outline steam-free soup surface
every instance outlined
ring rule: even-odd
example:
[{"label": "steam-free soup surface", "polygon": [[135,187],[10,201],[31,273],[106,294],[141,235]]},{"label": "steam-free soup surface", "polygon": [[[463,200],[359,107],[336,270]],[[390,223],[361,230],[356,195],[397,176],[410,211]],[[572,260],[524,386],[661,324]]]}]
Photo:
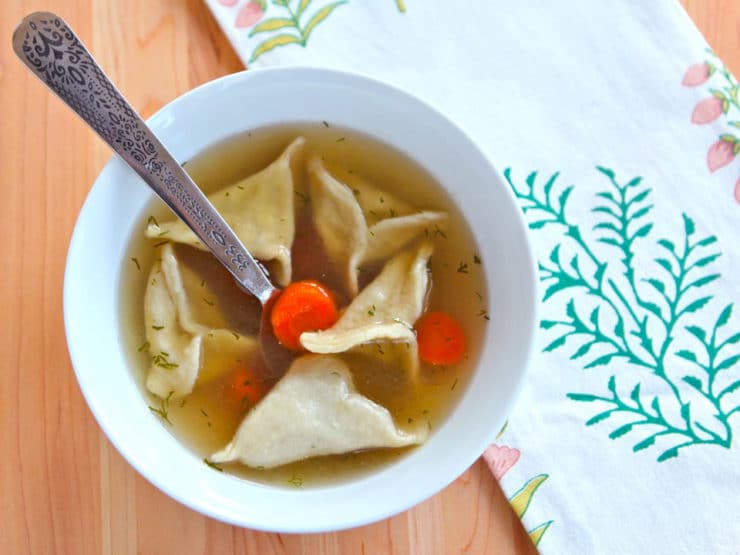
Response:
[{"label": "steam-free soup surface", "polygon": [[[474,371],[487,317],[487,308],[482,256],[464,219],[439,185],[421,167],[400,152],[362,134],[321,122],[315,125],[289,125],[253,130],[211,147],[183,165],[206,194],[224,188],[268,166],[297,135],[307,138],[307,155],[315,152],[338,179],[362,178],[422,209],[446,211],[451,218],[445,230],[431,229],[427,234],[435,244],[430,266],[432,284],[427,302],[428,310],[446,311],[462,324],[468,348],[462,362],[448,367],[422,365],[420,384],[412,385],[402,370],[379,360],[351,354],[340,355],[348,364],[359,392],[388,409],[399,427],[424,424],[434,433],[457,403]],[[183,399],[163,400],[143,390],[155,418],[203,460],[229,443],[252,404],[244,395],[235,395],[243,371],[255,363],[254,357],[238,350],[231,352],[205,352],[200,375],[218,376],[204,383],[197,382],[192,393]],[[229,274],[208,253],[180,244],[173,246],[181,264],[185,287],[192,298],[201,298],[203,303],[195,303],[195,317],[203,324],[232,330],[236,337],[247,338],[258,333],[261,307],[257,301],[238,288]],[[143,235],[148,222],[171,220],[173,216],[159,200],[153,201],[142,214],[131,240],[122,277],[122,317],[131,364],[137,379],[143,384],[151,359],[144,330],[143,301],[149,271],[167,238],[148,239]],[[350,479],[393,463],[413,448],[379,449],[309,459],[270,469],[251,468],[235,463],[213,467],[254,481],[294,487],[306,487]],[[339,270],[333,267],[311,222],[311,206],[304,163],[295,173],[296,233],[292,249],[292,280],[316,279],[335,291],[340,308],[351,301],[342,283]],[[382,263],[360,269],[360,289],[378,274]],[[259,385],[269,388],[270,382]]]}]

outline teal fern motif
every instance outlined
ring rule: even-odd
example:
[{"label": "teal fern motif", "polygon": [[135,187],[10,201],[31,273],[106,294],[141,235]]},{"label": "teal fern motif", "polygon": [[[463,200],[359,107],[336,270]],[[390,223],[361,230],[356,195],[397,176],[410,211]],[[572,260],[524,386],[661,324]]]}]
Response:
[{"label": "teal fern motif", "polygon": [[[733,304],[726,304],[708,329],[697,324],[697,315],[706,323],[713,298],[707,287],[721,277],[711,269],[719,256],[716,236],[699,236],[692,218],[683,213],[683,234],[678,243],[666,238],[654,238],[654,224],[649,219],[652,211],[651,192],[638,176],[622,184],[611,169],[596,167],[610,186],[596,195],[597,203],[591,211],[597,222],[592,226],[598,248],[587,244],[580,227],[569,220],[566,211],[573,185],[556,191],[559,174],[554,174],[539,188],[537,172],[530,174],[519,188],[512,181],[510,168],[503,172],[521,204],[532,230],[559,228],[564,230],[564,240],[554,246],[539,267],[545,290],[542,302],[556,306],[564,305],[562,318],[541,321],[541,327],[554,337],[543,350],[571,349],[570,358],[587,370],[606,366],[624,373],[623,383],[634,383],[636,377],[650,375],[651,389],[644,393],[642,381],[624,391],[618,387],[616,373],[608,378],[605,394],[567,393],[569,399],[602,407],[586,423],[587,427],[607,420],[617,423],[608,436],[614,440],[633,432],[640,437],[633,447],[635,452],[666,442],[656,460],[660,462],[677,456],[684,447],[710,444],[730,448],[733,432],[729,417],[740,410],[737,396],[731,395],[740,389],[740,356],[737,352],[740,333],[729,331]],[[643,259],[654,248],[661,253],[648,262]]]}]

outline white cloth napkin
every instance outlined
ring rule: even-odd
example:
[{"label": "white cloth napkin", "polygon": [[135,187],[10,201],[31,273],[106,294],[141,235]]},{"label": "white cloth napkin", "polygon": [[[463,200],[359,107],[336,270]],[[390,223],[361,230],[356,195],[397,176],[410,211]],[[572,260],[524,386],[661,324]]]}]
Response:
[{"label": "white cloth napkin", "polygon": [[724,68],[676,1],[575,0],[566,3],[545,1],[353,0],[206,0],[245,63],[257,67],[294,63],[360,71],[401,87],[437,106],[466,130],[508,178],[522,203],[541,265],[542,322],[539,345],[524,392],[503,434],[484,455],[540,549],[548,553],[737,553],[740,548],[740,316],[740,242],[736,239],[740,197],[740,107],[737,82]]}]

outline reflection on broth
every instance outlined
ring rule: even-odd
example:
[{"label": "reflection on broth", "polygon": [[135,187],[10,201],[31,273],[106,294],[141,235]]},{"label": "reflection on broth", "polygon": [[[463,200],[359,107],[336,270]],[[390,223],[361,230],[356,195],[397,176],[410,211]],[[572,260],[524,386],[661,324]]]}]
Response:
[{"label": "reflection on broth", "polygon": [[[415,447],[365,448],[357,445],[396,445],[420,441],[441,426],[466,387],[477,360],[487,315],[484,274],[480,254],[465,221],[441,188],[422,168],[398,151],[353,131],[320,123],[269,127],[236,136],[208,149],[184,165],[186,170],[214,202],[232,226],[234,217],[245,218],[237,233],[283,287],[290,281],[317,280],[330,291],[340,311],[340,320],[325,332],[303,334],[301,344],[324,355],[304,355],[279,384],[256,375],[260,303],[237,287],[230,274],[197,245],[158,199],[146,208],[131,240],[122,278],[122,324],[133,370],[149,400],[150,408],[171,432],[213,467],[251,480],[289,487],[306,487],[355,478],[397,460]],[[312,457],[282,465],[279,461],[290,460],[290,429],[280,436],[280,416],[273,418],[278,451],[269,464],[215,463],[210,459],[250,461],[263,456],[261,422],[263,414],[293,414],[292,400],[276,402],[282,391],[329,399],[355,387],[363,414],[353,416],[354,436],[330,429],[329,422],[342,422],[343,415],[322,409],[316,448],[336,453],[336,441],[352,446],[350,452]],[[452,316],[462,327],[467,347],[461,361],[448,365],[418,364],[413,325],[421,313],[440,311]],[[305,145],[290,153],[279,176],[282,197],[271,190],[271,209],[239,208],[239,193],[253,194],[245,178],[274,165],[289,144],[296,145],[296,137],[305,137]],[[267,227],[273,230],[268,247],[254,249],[250,233],[261,233]],[[382,420],[384,427],[377,438],[359,438]],[[228,445],[234,457],[221,456]],[[388,279],[393,263],[400,268]],[[411,224],[398,226],[400,216]],[[247,229],[257,221],[259,229]]]}]

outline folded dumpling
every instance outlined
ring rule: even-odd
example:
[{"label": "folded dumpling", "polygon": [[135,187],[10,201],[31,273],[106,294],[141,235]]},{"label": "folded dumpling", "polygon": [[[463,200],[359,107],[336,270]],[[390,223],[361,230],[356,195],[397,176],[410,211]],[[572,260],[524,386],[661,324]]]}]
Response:
[{"label": "folded dumpling", "polygon": [[[418,372],[418,350],[413,326],[423,311],[428,287],[428,275],[427,264],[433,250],[432,241],[424,240],[417,245],[398,254],[386,263],[380,274],[355,297],[338,321],[332,327],[322,331],[302,333],[299,341],[308,351],[316,353],[339,353],[363,346],[361,350],[366,353],[386,356],[382,343],[405,359],[403,365],[414,378]],[[381,348],[367,348],[370,343],[380,344]]]},{"label": "folded dumpling", "polygon": [[308,164],[314,224],[329,256],[341,272],[345,285],[351,296],[355,296],[358,291],[357,275],[360,265],[385,259],[393,255],[424,232],[433,233],[444,230],[449,216],[444,212],[421,211],[404,201],[369,184],[356,176],[348,177],[346,183],[338,180],[328,171],[318,157],[312,157]]},{"label": "folded dumpling", "polygon": [[396,426],[388,410],[358,393],[347,365],[337,356],[304,355],[294,361],[287,373],[259,404],[249,412],[239,427],[232,441],[222,450],[212,455],[209,459],[215,463],[240,462],[249,466],[269,468],[316,456],[346,453],[363,449],[399,447],[422,443],[428,435],[428,428],[422,425],[411,431],[404,431]]},{"label": "folded dumpling", "polygon": [[[261,171],[207,197],[254,257],[264,262],[275,261],[275,279],[281,286],[289,285],[291,278],[291,247],[295,232],[294,209],[294,188],[293,167],[302,154],[305,139],[299,136],[285,150],[278,159]],[[177,219],[159,224],[151,223],[146,230],[147,237],[161,237],[176,242],[188,244],[202,250],[206,249],[182,220]]]},{"label": "folded dumpling", "polygon": [[[203,351],[210,351],[222,357],[229,355],[229,359],[254,355],[259,347],[255,338],[236,335],[225,329],[213,329],[195,320],[192,306],[183,287],[183,275],[171,244],[167,243],[161,249],[161,258],[153,264],[148,280],[144,301],[144,313],[146,336],[151,362],[146,381],[147,388],[154,394],[164,398],[171,394],[175,398],[190,394],[199,375]],[[218,364],[212,364],[213,369],[206,378],[213,378]]]}]

